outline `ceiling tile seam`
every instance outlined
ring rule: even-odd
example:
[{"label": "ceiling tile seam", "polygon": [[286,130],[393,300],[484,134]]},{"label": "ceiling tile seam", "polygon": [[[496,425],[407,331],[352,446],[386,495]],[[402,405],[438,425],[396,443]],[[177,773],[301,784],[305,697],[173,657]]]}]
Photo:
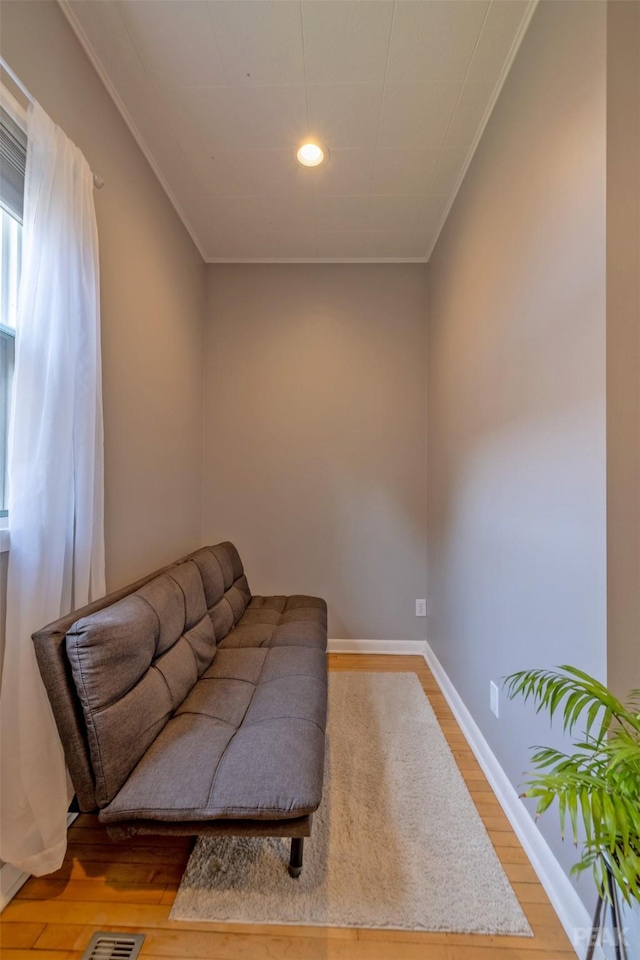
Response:
[{"label": "ceiling tile seam", "polygon": [[[373,150],[373,159],[369,189],[369,199],[372,194],[379,140],[382,118],[382,111],[384,102],[388,71],[391,46],[396,13],[397,0],[394,0],[389,30],[389,34],[385,62],[385,70],[382,85],[382,92],[378,116],[378,121],[375,140]],[[367,225],[368,227],[370,216],[370,200],[367,212]]]},{"label": "ceiling tile seam", "polygon": [[[270,88],[305,88],[305,83],[280,82],[258,82],[249,84],[228,82],[199,84],[195,83],[180,85],[172,85],[164,86],[150,79],[148,83],[161,91],[166,90],[176,91],[191,90],[257,89]],[[321,87],[334,87],[345,86],[376,87],[381,85],[381,81],[357,80],[342,81],[315,81],[308,86]],[[104,2],[104,0],[93,0],[93,2]],[[280,0],[281,3],[287,0]]]},{"label": "ceiling tile seam", "polygon": [[[297,258],[293,261],[283,258],[262,261],[229,259],[221,261],[204,257],[198,238],[141,134],[112,83],[101,62],[67,0],[59,0],[63,12],[88,55],[92,63],[160,183],[177,211],[200,253],[207,262],[315,262],[311,259]],[[514,39],[509,53],[476,133],[439,224],[433,236],[431,247],[425,258],[353,258],[353,262],[414,262],[427,261],[431,255],[487,124],[539,0],[530,0]],[[483,20],[465,78],[440,152],[439,159],[445,146],[453,120],[456,115],[471,65],[475,56],[484,25]],[[157,99],[159,91],[155,83],[151,81],[134,44],[130,41],[143,75],[147,78],[151,92]],[[320,262],[338,262],[333,259],[320,259]],[[351,258],[341,258],[340,262],[352,262]],[[129,32],[123,22],[124,33],[130,37]],[[485,14],[485,20],[491,6],[491,2]],[[118,8],[118,19],[123,19]],[[422,204],[428,199],[427,193]],[[389,41],[387,55],[387,64],[389,52]]]},{"label": "ceiling tile seam", "polygon": [[[132,48],[150,85],[152,93],[160,107],[160,111],[164,118],[166,128],[170,133],[184,159],[185,169],[190,179],[193,179],[193,174],[184,150],[182,146],[182,141],[171,120],[171,111],[167,110],[165,98],[162,94],[162,89],[157,86],[148,74],[139,50],[123,16],[121,10],[120,0],[112,0],[125,34],[128,38]],[[192,237],[197,234],[188,217],[181,209],[175,201],[170,197]],[[210,14],[208,1],[206,4],[207,18],[210,23],[214,39],[219,52],[218,43]],[[204,246],[198,236],[197,248],[204,258],[203,250]],[[146,147],[145,154],[152,154],[151,148]],[[155,160],[157,167],[161,169],[160,162]]]},{"label": "ceiling tile seam", "polygon": [[307,127],[307,136],[310,132],[309,102],[308,93],[308,83],[305,44],[304,25],[304,18],[302,0],[298,0],[299,13],[300,17],[300,24],[302,51],[302,55],[304,76],[305,100]]},{"label": "ceiling tile seam", "polygon": [[219,60],[221,65],[223,74],[225,78],[225,85],[228,89],[230,85],[225,63],[217,35],[211,11],[209,0],[205,0],[206,4],[208,20],[211,26],[212,32],[218,53]]},{"label": "ceiling tile seam", "polygon": [[[500,76],[466,158],[439,224],[434,233],[431,246],[423,260],[428,262],[458,192],[488,121],[529,24],[538,0],[530,0],[527,12],[523,18]],[[430,183],[434,180],[438,164],[444,151],[451,126],[456,115],[467,80],[491,6],[495,0],[490,0],[478,32],[474,47],[442,145],[438,157]],[[429,197],[429,188],[424,196],[423,209]],[[393,26],[393,16],[389,42],[390,48]],[[417,227],[408,232],[416,233],[420,232]],[[386,84],[386,68],[383,89]],[[368,218],[367,233],[369,229],[369,216]],[[377,140],[375,150],[377,152]]]},{"label": "ceiling tile seam", "polygon": [[[243,153],[259,151],[262,153],[281,153],[287,150],[287,147],[279,146],[274,147],[260,146],[255,147],[226,147],[220,148],[218,152],[223,153]],[[339,153],[368,152],[372,151],[373,147],[336,147],[333,152]],[[412,148],[381,148],[392,150],[403,150]],[[358,195],[366,196],[368,193]]]},{"label": "ceiling tile seam", "polygon": [[106,71],[101,61],[76,17],[69,0],[57,0],[59,6],[104,86],[114,103],[142,153],[178,215],[204,262],[210,262],[205,255],[199,238],[189,219],[165,177],[160,167],[148,146]]},{"label": "ceiling tile seam", "polygon": [[449,134],[460,105],[470,71],[479,46],[486,22],[494,0],[489,0],[485,12],[481,25],[480,25],[472,53],[468,63],[466,71],[459,90],[457,99],[446,130],[432,175],[426,190],[426,195],[421,216],[426,204],[426,198],[428,198],[430,193],[430,188],[435,178],[440,161],[442,158]]},{"label": "ceiling tile seam", "polygon": [[[307,126],[307,135],[311,134],[309,107],[309,97],[307,69],[307,61],[305,43],[304,13],[302,0],[299,0],[300,24],[301,33],[302,53],[304,75],[305,95]],[[318,248],[316,202],[316,194],[315,189],[312,192],[311,205],[313,221],[313,227],[315,248],[317,256]]]},{"label": "ceiling tile seam", "polygon": [[145,75],[150,86],[155,87],[153,80],[148,73],[143,60],[130,32],[121,11],[120,4],[117,0],[111,0],[119,21],[125,34],[129,41],[142,70],[143,74]]},{"label": "ceiling tile seam", "polygon": [[[193,174],[187,159],[182,148],[182,141],[171,120],[171,111],[167,111],[163,94],[163,88],[159,87],[148,74],[137,46],[128,28],[120,9],[120,3],[116,0],[115,6],[124,30],[139,61],[142,69],[150,84],[153,93],[161,107],[161,111],[164,116],[166,126],[184,156],[185,168],[191,179]],[[225,79],[225,83],[204,86],[192,85],[180,89],[224,89],[229,90],[230,86],[225,64],[221,52],[219,42],[211,14],[209,2],[205,0],[207,16]],[[191,224],[189,219],[174,200],[171,198],[192,237],[198,235],[197,247],[206,262],[210,262],[203,252],[204,244],[201,244],[199,236]],[[236,127],[238,122],[234,103],[231,104]],[[243,240],[246,232],[242,230]],[[148,147],[148,154],[152,151]]]},{"label": "ceiling tile seam", "polygon": [[[222,89],[226,90],[235,126],[234,135],[237,144],[240,142],[240,125],[238,117],[236,100],[230,93],[232,86],[242,88],[243,84],[230,84],[225,62],[213,19],[209,0],[204,0],[207,12],[207,18],[210,24],[214,40],[225,79],[225,84],[183,88],[180,89],[198,89],[202,90],[213,89]],[[243,240],[246,234],[246,229],[240,230]],[[215,148],[214,154],[222,152]],[[209,158],[214,160],[214,155]],[[208,195],[207,200],[212,199]],[[209,154],[208,148],[206,153]]]},{"label": "ceiling tile seam", "polygon": [[504,85],[538,4],[540,0],[529,0],[527,9],[523,17],[499,76],[482,118],[474,136],[459,174],[434,234],[433,240],[425,258],[425,262],[429,261],[444,226],[455,201],[492,114]]},{"label": "ceiling tile seam", "polygon": [[[338,200],[342,201],[358,199],[363,199],[368,201],[372,199],[399,200],[410,198],[414,198],[421,202],[428,198],[425,193],[392,194],[382,194],[378,193],[368,194],[323,194],[318,196],[310,195],[309,199],[322,201],[327,200]],[[263,194],[227,194],[223,196],[218,196],[214,194],[207,194],[204,199],[208,202],[219,200],[290,200],[299,198],[297,194],[284,194],[275,196]],[[381,228],[370,225],[368,220],[366,226],[357,229],[368,231],[393,231],[398,230],[407,231],[430,232],[425,229],[418,226],[407,228]]]},{"label": "ceiling tile seam", "polygon": [[[213,89],[223,89],[227,91],[229,101],[236,128],[235,135],[238,143],[239,141],[239,126],[236,100],[231,96],[230,91],[233,86],[242,87],[242,84],[231,84],[229,78],[219,39],[217,34],[209,0],[203,0],[206,4],[207,18],[211,28],[212,34],[225,80],[225,84],[203,85],[193,85],[179,89],[198,89],[202,90]],[[247,232],[246,226],[239,228],[239,235],[243,244],[246,238]],[[207,193],[205,199],[207,204],[214,198]],[[206,262],[213,262],[208,257]],[[215,150],[214,153],[218,153],[221,151]]]}]

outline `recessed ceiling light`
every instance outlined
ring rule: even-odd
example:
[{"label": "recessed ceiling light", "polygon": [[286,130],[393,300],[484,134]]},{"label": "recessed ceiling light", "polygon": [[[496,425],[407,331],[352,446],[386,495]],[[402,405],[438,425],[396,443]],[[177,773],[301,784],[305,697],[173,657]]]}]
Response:
[{"label": "recessed ceiling light", "polygon": [[317,167],[324,163],[328,158],[328,152],[327,148],[317,142],[309,141],[301,145],[297,150],[296,157],[299,163],[308,167]]}]

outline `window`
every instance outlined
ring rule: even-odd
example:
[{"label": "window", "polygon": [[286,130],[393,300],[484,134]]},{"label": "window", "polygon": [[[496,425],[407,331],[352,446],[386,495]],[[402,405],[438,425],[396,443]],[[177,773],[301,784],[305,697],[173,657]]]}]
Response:
[{"label": "window", "polygon": [[0,108],[0,518],[7,516],[8,485],[7,480],[7,450],[11,395],[14,363],[18,292],[21,264],[21,245],[26,147],[26,135],[19,121],[19,111],[12,110],[3,90],[3,104]]}]

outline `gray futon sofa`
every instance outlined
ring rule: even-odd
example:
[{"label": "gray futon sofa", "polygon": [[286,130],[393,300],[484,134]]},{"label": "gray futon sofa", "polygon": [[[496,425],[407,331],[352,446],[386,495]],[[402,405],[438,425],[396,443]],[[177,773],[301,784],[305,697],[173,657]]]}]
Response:
[{"label": "gray futon sofa", "polygon": [[230,542],[203,549],[46,627],[33,636],[39,666],[53,710],[81,812],[96,811],[113,839],[124,839],[135,834],[163,834],[273,836],[292,837],[289,872],[296,877],[301,872],[303,838],[310,835],[312,814],[321,803],[327,692],[327,614],[324,600],[305,596],[252,597],[238,552]]}]

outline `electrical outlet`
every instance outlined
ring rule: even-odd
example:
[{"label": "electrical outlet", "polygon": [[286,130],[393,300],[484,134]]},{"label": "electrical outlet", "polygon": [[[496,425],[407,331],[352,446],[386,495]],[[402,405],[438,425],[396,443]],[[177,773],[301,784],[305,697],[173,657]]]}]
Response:
[{"label": "electrical outlet", "polygon": [[426,599],[417,599],[415,603],[416,603],[416,616],[421,617],[426,617]]},{"label": "electrical outlet", "polygon": [[490,708],[492,713],[499,719],[499,689],[497,685],[492,681],[490,681]]}]

